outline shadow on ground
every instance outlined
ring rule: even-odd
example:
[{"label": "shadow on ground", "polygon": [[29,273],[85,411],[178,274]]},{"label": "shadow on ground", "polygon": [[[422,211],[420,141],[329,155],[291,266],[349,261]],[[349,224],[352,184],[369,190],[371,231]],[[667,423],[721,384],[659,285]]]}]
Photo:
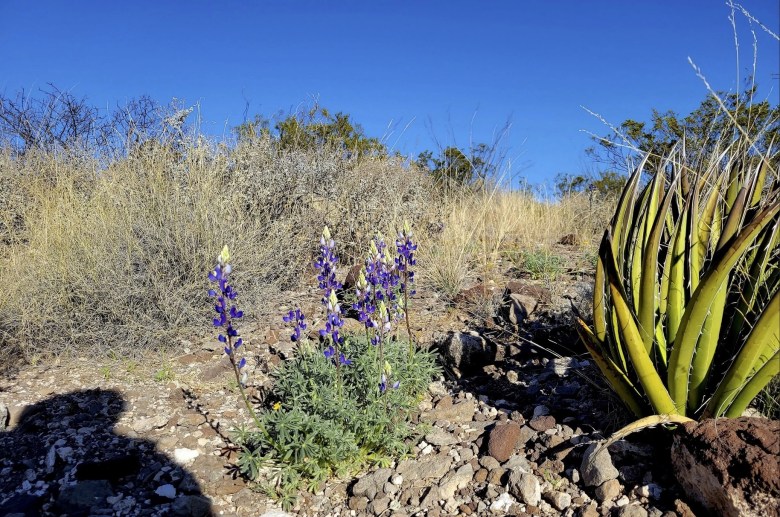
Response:
[{"label": "shadow on ground", "polygon": [[12,414],[11,429],[0,434],[0,515],[32,516],[37,515],[162,515],[207,516],[213,513],[210,500],[204,496],[196,479],[185,469],[157,450],[153,442],[115,434],[114,427],[126,404],[119,391],[92,389],[53,396],[27,408],[16,419]]}]

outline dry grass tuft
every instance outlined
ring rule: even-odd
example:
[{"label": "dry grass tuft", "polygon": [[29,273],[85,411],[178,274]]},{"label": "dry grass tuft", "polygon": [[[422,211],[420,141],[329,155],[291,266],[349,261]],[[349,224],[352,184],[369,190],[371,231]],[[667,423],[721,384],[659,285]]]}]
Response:
[{"label": "dry grass tuft", "polygon": [[520,257],[527,252],[550,252],[551,247],[564,235],[574,234],[581,249],[594,250],[612,210],[612,201],[602,200],[591,203],[587,196],[571,196],[559,201],[541,201],[526,193],[496,190],[473,194],[464,194],[446,199],[442,233],[421,250],[420,261],[424,278],[450,300],[477,276],[486,280],[497,274],[496,267],[502,257]]}]

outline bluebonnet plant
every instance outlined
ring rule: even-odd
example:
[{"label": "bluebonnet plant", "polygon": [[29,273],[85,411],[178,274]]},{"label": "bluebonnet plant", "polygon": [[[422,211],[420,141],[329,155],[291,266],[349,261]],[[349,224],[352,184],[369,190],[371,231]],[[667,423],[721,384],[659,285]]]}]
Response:
[{"label": "bluebonnet plant", "polygon": [[[337,290],[342,288],[342,284],[336,279],[336,266],[338,258],[335,252],[335,243],[326,225],[320,239],[320,253],[313,266],[320,271],[317,277],[319,287],[323,292],[322,303],[326,310],[325,327],[318,332],[328,342],[323,352],[326,358],[331,359],[338,365],[349,365],[353,363],[338,350],[344,339],[339,332],[344,324],[341,314],[341,307],[336,294]],[[293,333],[290,339],[295,342],[301,340],[301,331],[307,328],[304,315],[299,309],[295,309],[282,318],[287,323],[294,323]]]},{"label": "bluebonnet plant", "polygon": [[294,327],[293,333],[291,336],[291,340],[294,342],[298,342],[301,338],[301,332],[307,329],[307,325],[305,322],[305,316],[299,308],[289,311],[288,315],[283,317],[284,322],[289,323],[295,322]]},{"label": "bluebonnet plant", "polygon": [[244,314],[232,302],[237,298],[237,292],[228,282],[232,268],[228,261],[230,257],[228,247],[224,246],[217,259],[217,264],[208,277],[211,282],[216,282],[218,289],[210,289],[208,293],[209,297],[216,298],[215,310],[218,316],[213,319],[213,326],[224,330],[218,336],[218,340],[223,344],[225,352],[231,363],[241,395],[250,414],[261,432],[267,436],[267,432],[257,416],[248,399],[244,390],[247,376],[245,371],[242,376],[241,370],[246,366],[246,358],[242,357],[237,361],[238,349],[243,345],[243,339],[238,336],[238,332],[234,325],[234,321],[242,318]]},{"label": "bluebonnet plant", "polygon": [[405,221],[403,227],[396,240],[396,246],[398,255],[395,261],[397,269],[401,278],[400,289],[403,296],[403,311],[405,318],[410,349],[410,357],[413,351],[414,341],[411,330],[408,306],[410,296],[414,296],[415,292],[413,285],[414,283],[414,272],[412,268],[417,264],[414,255],[418,247],[414,242],[411,228],[407,220]]}]

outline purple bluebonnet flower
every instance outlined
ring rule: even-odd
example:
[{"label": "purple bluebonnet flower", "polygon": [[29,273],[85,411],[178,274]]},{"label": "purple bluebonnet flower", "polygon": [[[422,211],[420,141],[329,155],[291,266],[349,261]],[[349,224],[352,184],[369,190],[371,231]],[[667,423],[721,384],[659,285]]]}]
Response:
[{"label": "purple bluebonnet flower", "polygon": [[[387,377],[384,372],[383,374],[382,372],[379,386],[380,392],[384,393],[386,390],[388,386],[387,385],[388,381]],[[395,381],[389,386],[393,389],[397,389],[400,385],[400,381]]]},{"label": "purple bluebonnet flower", "polygon": [[[342,361],[343,354],[339,354],[338,349],[345,339],[339,333],[344,324],[341,314],[341,307],[336,294],[337,290],[342,288],[342,284],[336,280],[336,266],[338,258],[335,252],[335,243],[327,226],[323,230],[320,242],[320,254],[314,265],[320,272],[317,277],[319,288],[323,290],[322,302],[326,309],[325,327],[318,332],[331,342],[324,352],[327,358],[333,358],[337,364],[351,364],[346,358]],[[337,362],[335,357],[340,358]]]},{"label": "purple bluebonnet flower", "polygon": [[216,282],[218,289],[210,289],[208,293],[210,297],[216,297],[214,308],[218,315],[213,321],[213,326],[223,328],[225,332],[218,335],[218,340],[225,345],[224,350],[234,365],[240,370],[246,365],[246,360],[242,357],[237,363],[234,352],[244,343],[242,339],[238,337],[238,332],[234,326],[234,321],[243,317],[244,313],[234,305],[229,305],[228,301],[236,298],[237,294],[235,290],[228,282],[232,267],[228,262],[229,258],[228,246],[225,246],[217,259],[217,264],[208,277],[211,282]]},{"label": "purple bluebonnet flower", "polygon": [[331,236],[329,229],[325,225],[320,241],[320,254],[314,264],[315,268],[320,271],[317,277],[319,288],[323,290],[324,295],[323,304],[326,305],[330,291],[342,289],[342,284],[336,280],[336,266],[338,259],[335,253],[335,243]]},{"label": "purple bluebonnet flower", "polygon": [[398,255],[395,261],[396,265],[401,277],[401,291],[411,296],[416,293],[410,284],[414,284],[414,272],[411,268],[417,264],[414,255],[417,249],[417,245],[412,241],[412,232],[408,222],[405,222],[402,230],[399,234],[396,240],[396,247]]},{"label": "purple bluebonnet flower", "polygon": [[307,325],[305,322],[305,316],[299,308],[294,310],[289,311],[288,315],[284,316],[283,319],[286,323],[290,323],[295,322],[294,327],[293,333],[291,336],[291,340],[294,342],[300,341],[302,331],[307,329]]}]

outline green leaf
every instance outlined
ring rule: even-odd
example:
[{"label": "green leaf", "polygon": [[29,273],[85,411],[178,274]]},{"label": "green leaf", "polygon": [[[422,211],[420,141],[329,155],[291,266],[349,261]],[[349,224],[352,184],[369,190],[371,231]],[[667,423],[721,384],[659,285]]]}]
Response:
[{"label": "green leaf", "polygon": [[693,366],[693,357],[699,347],[699,337],[714,303],[718,301],[717,293],[728,280],[733,268],[742,255],[758,236],[765,226],[771,223],[780,209],[780,202],[776,202],[757,214],[752,222],[725,244],[722,249],[713,259],[711,267],[702,279],[697,289],[693,294],[685,310],[678,333],[673,344],[668,373],[668,387],[678,412],[684,415],[690,384],[691,370]]}]

